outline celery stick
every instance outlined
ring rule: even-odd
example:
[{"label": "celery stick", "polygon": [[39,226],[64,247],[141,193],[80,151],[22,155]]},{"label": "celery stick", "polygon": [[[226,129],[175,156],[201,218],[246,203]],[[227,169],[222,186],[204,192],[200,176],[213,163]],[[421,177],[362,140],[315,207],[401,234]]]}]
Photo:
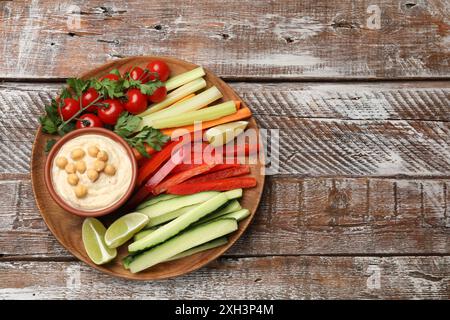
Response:
[{"label": "celery stick", "polygon": [[182,252],[166,260],[166,261],[170,261],[180,259],[200,252],[215,248],[223,245],[227,243],[228,241],[227,237],[221,237],[201,245],[197,246],[193,248]]},{"label": "celery stick", "polygon": [[165,84],[167,91],[170,91],[179,87],[198,78],[202,77],[206,74],[205,73],[202,67],[198,67],[198,68],[192,70],[173,77],[167,80]]},{"label": "celery stick", "polygon": [[214,86],[206,90],[191,98],[172,106],[149,115],[144,116],[140,126],[137,131],[141,131],[144,126],[153,126],[153,121],[159,119],[167,118],[175,116],[182,114],[186,112],[194,111],[202,108],[210,103],[214,102],[222,97],[222,93]]},{"label": "celery stick", "polygon": [[152,105],[145,111],[138,116],[142,117],[151,114],[152,114],[165,108],[171,105],[185,97],[197,91],[206,87],[206,82],[203,78],[199,78],[180,87],[167,95],[167,97],[161,102]]},{"label": "celery stick", "polygon": [[198,121],[208,121],[213,120],[232,114],[236,112],[236,107],[234,101],[229,101],[213,106],[194,111],[188,112],[171,117],[167,118],[154,120],[152,123],[152,127],[158,129],[178,127],[187,125],[191,125]]}]

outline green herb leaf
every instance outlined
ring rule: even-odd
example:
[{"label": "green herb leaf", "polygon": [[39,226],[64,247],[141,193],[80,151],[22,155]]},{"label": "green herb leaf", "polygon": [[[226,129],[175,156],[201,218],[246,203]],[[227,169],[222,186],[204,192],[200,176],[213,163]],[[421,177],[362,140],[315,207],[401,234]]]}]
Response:
[{"label": "green herb leaf", "polygon": [[160,130],[151,127],[145,126],[142,130],[135,134],[133,133],[138,129],[141,122],[143,118],[127,113],[129,112],[123,112],[120,116],[114,128],[114,132],[116,133],[126,140],[129,145],[135,148],[140,153],[145,157],[149,158],[151,156],[147,153],[145,145],[148,145],[157,151],[159,151],[164,144],[171,138],[163,134],[162,134]]},{"label": "green herb leaf", "polygon": [[48,153],[57,141],[54,139],[51,139],[47,140],[44,150],[46,154],[47,153]]},{"label": "green herb leaf", "polygon": [[68,78],[67,81],[68,86],[75,92],[76,96],[76,97],[80,97],[84,91],[88,88],[89,84],[89,81],[87,81],[77,78]]},{"label": "green herb leaf", "polygon": [[120,77],[121,75],[119,70],[117,69],[113,69],[108,73],[113,74],[114,74]]},{"label": "green herb leaf", "polygon": [[142,120],[142,118],[138,116],[133,115],[127,112],[122,112],[118,119],[118,120],[115,126],[114,131],[121,136],[125,138],[127,138],[133,134],[138,128]]},{"label": "green herb leaf", "polygon": [[75,125],[76,125],[75,121],[71,121],[73,122],[69,122],[65,125],[59,128],[58,129],[58,134],[61,136],[63,136],[69,132],[75,130]]},{"label": "green herb leaf", "polygon": [[63,87],[61,90],[60,99],[70,98],[72,97],[72,93],[70,91],[67,87]]},{"label": "green herb leaf", "polygon": [[40,124],[41,122],[43,132],[50,134],[53,134],[57,133],[58,125],[58,124],[53,121],[50,116],[44,115],[46,116],[42,116],[39,118]]},{"label": "green herb leaf", "polygon": [[123,93],[124,89],[124,80],[118,80],[116,81],[112,80],[105,78],[107,79],[99,80],[97,79],[93,80],[91,86],[95,88],[99,93],[106,97],[108,97],[112,99],[121,97],[125,94]]}]

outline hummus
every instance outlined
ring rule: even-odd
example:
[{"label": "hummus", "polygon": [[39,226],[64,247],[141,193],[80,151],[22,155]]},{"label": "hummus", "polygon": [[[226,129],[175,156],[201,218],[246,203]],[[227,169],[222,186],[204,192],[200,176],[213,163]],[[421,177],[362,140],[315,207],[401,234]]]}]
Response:
[{"label": "hummus", "polygon": [[[100,135],[90,134],[77,137],[65,143],[60,149],[54,158],[52,166],[52,182],[55,190],[60,197],[70,206],[84,211],[95,211],[107,208],[118,202],[127,191],[131,183],[132,173],[132,166],[130,158],[125,149],[122,145],[107,137]],[[87,187],[87,195],[81,198],[76,196],[74,186],[68,183],[68,174],[65,170],[58,167],[55,163],[56,159],[63,157],[67,159],[69,163],[75,163],[75,160],[71,158],[71,151],[78,149],[82,149],[85,154],[82,160],[85,162],[87,169],[94,168],[94,164],[97,158],[93,157],[88,154],[88,148],[94,146],[107,153],[108,157],[107,163],[115,167],[116,170],[114,175],[110,175],[100,172],[97,181],[91,181],[88,177],[86,173],[76,173],[79,179],[79,184]]]}]

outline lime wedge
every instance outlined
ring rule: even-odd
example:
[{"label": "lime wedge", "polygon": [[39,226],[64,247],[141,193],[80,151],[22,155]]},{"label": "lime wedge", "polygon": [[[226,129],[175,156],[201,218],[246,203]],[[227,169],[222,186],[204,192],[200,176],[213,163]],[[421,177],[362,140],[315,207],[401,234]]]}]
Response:
[{"label": "lime wedge", "polygon": [[84,220],[82,227],[82,238],[85,249],[87,253],[90,258],[95,264],[100,265],[108,262],[115,258],[117,254],[117,250],[108,248],[104,240],[106,229],[100,221],[94,218],[88,218]]},{"label": "lime wedge", "polygon": [[227,143],[232,140],[244,131],[248,124],[248,121],[235,121],[237,122],[232,122],[216,126],[207,130],[205,134],[208,141],[213,147],[217,147]]},{"label": "lime wedge", "polygon": [[105,237],[105,241],[106,245],[110,248],[116,248],[129,240],[147,224],[149,219],[147,215],[138,212],[134,212],[125,215],[121,217],[111,224],[109,228],[106,231]]}]

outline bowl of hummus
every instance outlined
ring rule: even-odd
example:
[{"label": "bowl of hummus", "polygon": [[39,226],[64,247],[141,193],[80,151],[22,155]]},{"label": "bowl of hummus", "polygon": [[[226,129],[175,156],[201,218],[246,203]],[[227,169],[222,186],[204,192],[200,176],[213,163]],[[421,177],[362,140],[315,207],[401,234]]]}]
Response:
[{"label": "bowl of hummus", "polygon": [[92,217],[105,215],[118,209],[128,200],[134,190],[137,174],[137,164],[131,148],[122,138],[111,131],[101,128],[86,128],[73,131],[61,138],[52,148],[46,160],[45,173],[45,181],[50,194],[55,201],[65,210],[76,215],[87,217]]}]

